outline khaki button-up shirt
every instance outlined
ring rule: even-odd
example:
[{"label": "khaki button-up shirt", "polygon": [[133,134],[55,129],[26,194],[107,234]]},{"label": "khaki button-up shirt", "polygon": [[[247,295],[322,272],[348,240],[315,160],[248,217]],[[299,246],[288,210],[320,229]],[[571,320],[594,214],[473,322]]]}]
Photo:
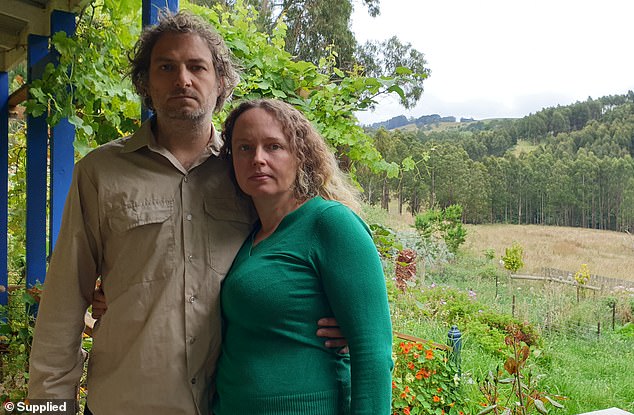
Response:
[{"label": "khaki button-up shirt", "polygon": [[101,146],[76,164],[59,236],[48,270],[36,325],[30,363],[29,398],[75,398],[84,360],[80,341],[84,323],[84,313],[91,301],[96,280],[100,275],[109,310],[95,326],[88,370],[88,405],[96,415],[155,414],[208,414],[213,375],[221,344],[220,285],[255,218],[249,201],[238,194],[229,174],[229,162],[217,157],[218,142],[215,134],[205,155],[187,172],[166,149],[157,145],[151,131],[150,122],[146,122],[136,134]]}]

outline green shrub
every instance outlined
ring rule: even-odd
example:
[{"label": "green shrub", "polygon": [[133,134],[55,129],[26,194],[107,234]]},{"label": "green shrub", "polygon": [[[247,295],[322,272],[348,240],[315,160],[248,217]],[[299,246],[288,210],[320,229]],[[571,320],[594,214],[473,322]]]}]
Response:
[{"label": "green shrub", "polygon": [[374,243],[380,255],[384,258],[390,259],[394,257],[403,247],[401,243],[397,241],[397,235],[393,230],[386,226],[374,223],[369,225]]},{"label": "green shrub", "polygon": [[430,209],[424,213],[416,216],[415,223],[416,228],[424,239],[433,239],[438,238],[443,240],[451,253],[455,254],[460,246],[464,243],[467,233],[461,222],[462,218],[462,206],[458,205],[451,205],[444,209]]},{"label": "green shrub", "polygon": [[10,401],[14,402],[24,400],[27,394],[28,372],[28,362],[32,340],[35,319],[31,312],[32,307],[36,304],[40,289],[37,287],[30,290],[21,289],[11,292],[9,296],[9,305],[0,307],[0,348],[3,349],[0,391],[0,398],[3,402]]},{"label": "green shrub", "polygon": [[489,248],[485,250],[483,254],[486,259],[491,261],[495,259],[495,251],[493,248]]},{"label": "green shrub", "polygon": [[504,349],[504,337],[508,335],[507,327],[512,326],[520,327],[523,332],[527,334],[526,342],[532,346],[541,347],[542,340],[535,326],[527,322],[522,322],[508,314],[499,313],[477,300],[474,291],[461,291],[448,287],[433,285],[415,293],[414,297],[423,316],[444,322],[448,326],[457,325],[461,330],[473,343],[477,344],[488,352],[497,355]]},{"label": "green shrub", "polygon": [[617,331],[618,334],[625,338],[632,339],[634,339],[634,323],[630,322],[629,322],[624,325],[624,326],[620,327]]},{"label": "green shrub", "polygon": [[509,270],[510,272],[515,273],[524,266],[523,257],[523,249],[519,243],[514,242],[510,248],[506,248],[504,257],[502,255],[502,260],[504,264],[505,269]]}]

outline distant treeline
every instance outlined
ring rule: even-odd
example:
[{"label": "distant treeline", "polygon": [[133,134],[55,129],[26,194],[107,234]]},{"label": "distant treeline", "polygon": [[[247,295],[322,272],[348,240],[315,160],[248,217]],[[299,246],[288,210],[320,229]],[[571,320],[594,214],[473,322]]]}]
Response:
[{"label": "distant treeline", "polygon": [[398,200],[398,210],[406,209],[415,214],[428,207],[444,207],[458,203],[464,207],[464,221],[471,223],[509,223],[559,225],[618,230],[634,230],[634,91],[626,94],[592,99],[570,105],[547,108],[519,119],[489,120],[459,124],[454,128],[431,131],[423,127],[416,130],[388,130],[384,128],[368,131],[386,161],[401,163],[410,169],[391,179],[386,173],[376,174],[361,167],[356,173],[368,202],[387,208],[390,200]]},{"label": "distant treeline", "polygon": [[[389,130],[399,128],[410,125],[415,125],[416,127],[420,127],[428,125],[437,124],[443,122],[456,122],[456,117],[452,116],[441,117],[440,115],[436,114],[426,115],[416,118],[408,118],[403,115],[392,118],[386,121],[375,123],[369,126],[370,129],[384,128]],[[469,120],[462,118],[460,122],[472,121],[472,119]]]}]

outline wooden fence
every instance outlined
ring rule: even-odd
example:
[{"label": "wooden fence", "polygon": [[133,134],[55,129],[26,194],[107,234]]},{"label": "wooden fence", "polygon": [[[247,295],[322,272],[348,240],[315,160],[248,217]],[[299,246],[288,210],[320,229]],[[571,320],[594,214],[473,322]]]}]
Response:
[{"label": "wooden fence", "polygon": [[634,290],[634,280],[630,281],[621,279],[607,277],[594,274],[591,274],[590,278],[586,284],[580,285],[577,282],[574,278],[575,271],[569,271],[552,268],[543,268],[541,276],[529,275],[511,275],[511,278],[518,279],[539,280],[566,284],[576,286],[581,286],[585,289],[597,291],[610,290],[618,287],[622,287],[625,289],[630,289]]}]

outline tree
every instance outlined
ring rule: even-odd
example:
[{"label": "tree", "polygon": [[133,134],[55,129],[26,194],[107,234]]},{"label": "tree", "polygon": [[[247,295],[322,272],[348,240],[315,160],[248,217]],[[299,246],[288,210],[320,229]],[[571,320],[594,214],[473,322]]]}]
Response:
[{"label": "tree", "polygon": [[370,76],[394,75],[405,71],[410,72],[414,76],[411,83],[405,85],[402,91],[397,91],[401,98],[401,104],[406,108],[412,108],[420,98],[423,91],[423,80],[427,78],[430,74],[430,70],[426,68],[427,63],[424,57],[424,54],[414,49],[410,43],[403,43],[396,37],[394,36],[384,42],[369,41],[357,50],[357,59],[364,69],[366,74]]},{"label": "tree", "polygon": [[484,164],[480,162],[473,162],[469,164],[469,175],[467,179],[467,185],[466,192],[461,198],[460,202],[464,207],[464,218],[466,223],[480,223],[487,222],[491,206],[491,187],[490,180],[487,174],[487,170]]},{"label": "tree", "polygon": [[570,123],[568,119],[565,115],[563,111],[557,110],[553,112],[551,120],[551,125],[550,130],[556,135],[562,132],[566,132],[570,130]]},{"label": "tree", "polygon": [[[264,33],[272,34],[279,23],[283,23],[288,29],[285,36],[285,49],[297,60],[302,60],[318,64],[321,59],[328,58],[332,52],[337,58],[337,68],[351,70],[356,63],[355,54],[357,43],[350,29],[350,20],[355,1],[349,0],[243,0],[244,4],[255,10],[259,11],[254,19],[258,29]],[[194,0],[194,3],[205,6],[220,5],[227,10],[239,4],[240,0]],[[362,0],[360,3],[367,8],[368,12],[372,17],[376,17],[380,12],[379,0]]]},{"label": "tree", "polygon": [[443,142],[434,144],[429,143],[426,149],[429,153],[429,159],[427,165],[429,175],[426,181],[429,183],[430,191],[430,196],[429,207],[439,206],[444,207],[458,203],[463,203],[462,196],[468,194],[469,176],[470,175],[469,168],[472,163],[467,154],[462,148],[456,144]]},{"label": "tree", "polygon": [[356,47],[356,41],[350,29],[350,18],[352,11],[352,5],[350,1],[343,1],[315,0],[311,1],[285,0],[282,6],[282,17],[288,27],[285,40],[286,50],[298,59],[317,63],[321,59],[326,58],[331,50],[336,54],[338,67],[348,69],[352,68],[354,61],[354,51]]}]

